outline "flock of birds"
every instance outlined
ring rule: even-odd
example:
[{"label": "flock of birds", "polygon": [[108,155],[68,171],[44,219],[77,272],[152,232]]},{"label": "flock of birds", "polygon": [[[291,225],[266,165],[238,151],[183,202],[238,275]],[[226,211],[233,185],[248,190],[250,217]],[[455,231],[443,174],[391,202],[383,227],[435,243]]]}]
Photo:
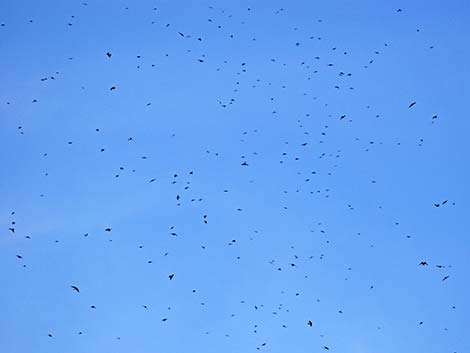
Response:
[{"label": "flock of birds", "polygon": [[[67,55],[36,63],[31,70],[50,73],[25,82],[13,96],[2,94],[2,112],[9,118],[10,148],[7,157],[18,160],[10,169],[16,180],[8,185],[24,186],[26,195],[3,204],[2,257],[16,259],[3,265],[2,276],[13,267],[22,269],[13,275],[26,281],[46,281],[40,295],[63,299],[68,304],[53,326],[39,325],[34,343],[49,352],[64,351],[65,347],[51,345],[58,339],[72,340],[71,335],[92,336],[117,351],[124,341],[149,340],[149,346],[160,346],[138,331],[149,325],[156,334],[174,321],[171,331],[192,331],[189,338],[166,331],[157,341],[179,336],[178,345],[201,336],[208,340],[191,343],[195,351],[213,346],[226,351],[285,351],[296,341],[295,351],[339,351],[332,332],[349,310],[348,324],[352,325],[363,314],[350,304],[356,301],[367,311],[367,301],[393,300],[394,292],[380,288],[394,288],[402,299],[406,294],[393,279],[418,270],[406,283],[419,292],[421,271],[432,273],[426,287],[444,286],[452,281],[453,267],[430,258],[413,241],[419,229],[410,230],[398,220],[395,188],[378,189],[388,171],[373,173],[382,164],[381,153],[391,160],[420,158],[426,147],[420,129],[439,129],[440,114],[425,109],[427,102],[410,97],[392,108],[423,123],[408,134],[384,132],[383,119],[392,127],[394,120],[387,115],[384,101],[364,101],[377,95],[369,81],[392,63],[382,57],[397,55],[393,36],[370,52],[368,45],[335,40],[324,27],[326,20],[309,13],[311,29],[286,8],[249,7],[232,12],[220,4],[199,8],[197,16],[165,17],[174,3],[147,8],[149,19],[132,12],[133,5],[121,7],[112,3],[112,16],[120,16],[112,47],[99,47],[98,4],[82,2],[63,24],[54,16],[1,22],[0,40],[28,41],[18,33],[32,31],[23,28],[49,21],[66,32],[54,33],[63,42],[49,43],[37,57],[66,48]],[[370,335],[387,334],[386,318],[372,311],[361,329]],[[428,205],[434,212],[451,212],[459,206],[452,195],[437,194]],[[119,332],[100,331],[93,322],[112,322],[120,316],[119,302],[131,306]],[[425,326],[428,321],[413,314],[403,313],[405,325]],[[90,310],[98,315],[102,306],[109,306],[104,318],[83,316],[81,310]],[[407,264],[386,264],[398,253],[406,253]],[[437,43],[422,43],[421,50],[431,57]],[[448,301],[440,309],[446,318],[457,306]],[[407,15],[405,8],[389,12],[390,19]],[[387,268],[390,284],[379,278],[381,266]],[[44,307],[39,315],[53,317],[57,312]],[[138,34],[134,39],[125,34],[132,25]],[[14,299],[17,287],[13,284],[5,289]],[[148,42],[141,51],[132,52],[141,41]],[[438,330],[449,330],[444,319]],[[116,275],[124,293],[113,283]],[[114,29],[103,28],[110,39]],[[367,352],[367,346],[349,350]],[[420,35],[420,27],[409,36]],[[135,331],[127,335],[123,326]],[[410,192],[414,185],[402,186]],[[341,326],[342,331],[357,330]]]}]

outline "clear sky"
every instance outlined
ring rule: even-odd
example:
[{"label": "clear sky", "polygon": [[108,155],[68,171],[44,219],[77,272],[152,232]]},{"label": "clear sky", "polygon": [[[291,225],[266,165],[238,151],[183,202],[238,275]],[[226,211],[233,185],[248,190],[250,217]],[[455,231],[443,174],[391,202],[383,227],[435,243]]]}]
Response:
[{"label": "clear sky", "polygon": [[399,352],[470,353],[470,330],[469,149],[469,34],[470,6],[468,0],[431,1],[306,1],[110,1],[98,0],[58,1],[0,1],[0,10],[0,348],[1,353],[70,353],[293,352],[394,353]]}]

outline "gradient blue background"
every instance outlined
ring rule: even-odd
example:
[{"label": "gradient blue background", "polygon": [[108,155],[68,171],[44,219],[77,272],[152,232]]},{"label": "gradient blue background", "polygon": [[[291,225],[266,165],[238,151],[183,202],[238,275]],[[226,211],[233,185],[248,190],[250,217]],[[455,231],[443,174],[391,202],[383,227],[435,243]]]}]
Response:
[{"label": "gradient blue background", "polygon": [[373,353],[420,352],[470,352],[469,217],[469,136],[468,106],[470,9],[468,1],[174,1],[39,1],[0,1],[0,142],[0,353],[108,352],[257,352],[323,352]]}]

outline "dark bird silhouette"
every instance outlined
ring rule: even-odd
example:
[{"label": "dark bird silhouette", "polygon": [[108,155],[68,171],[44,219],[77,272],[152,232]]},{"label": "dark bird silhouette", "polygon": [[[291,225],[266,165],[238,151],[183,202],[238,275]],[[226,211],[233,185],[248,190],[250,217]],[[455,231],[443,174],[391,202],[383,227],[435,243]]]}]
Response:
[{"label": "dark bird silhouette", "polygon": [[80,292],[79,288],[77,286],[71,285],[70,287],[75,291],[78,293]]},{"label": "dark bird silhouette", "polygon": [[416,103],[417,102],[413,102],[409,104],[408,108],[409,108],[413,107]]}]

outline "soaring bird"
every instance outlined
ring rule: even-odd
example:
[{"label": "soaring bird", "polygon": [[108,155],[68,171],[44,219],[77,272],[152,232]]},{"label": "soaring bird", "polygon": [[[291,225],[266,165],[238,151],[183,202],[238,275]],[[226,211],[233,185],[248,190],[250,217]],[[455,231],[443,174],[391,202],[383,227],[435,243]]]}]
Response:
[{"label": "soaring bird", "polygon": [[79,288],[77,286],[71,285],[70,287],[78,293],[80,292]]},{"label": "soaring bird", "polygon": [[408,108],[409,108],[413,107],[416,103],[417,102],[413,102],[409,104]]}]

